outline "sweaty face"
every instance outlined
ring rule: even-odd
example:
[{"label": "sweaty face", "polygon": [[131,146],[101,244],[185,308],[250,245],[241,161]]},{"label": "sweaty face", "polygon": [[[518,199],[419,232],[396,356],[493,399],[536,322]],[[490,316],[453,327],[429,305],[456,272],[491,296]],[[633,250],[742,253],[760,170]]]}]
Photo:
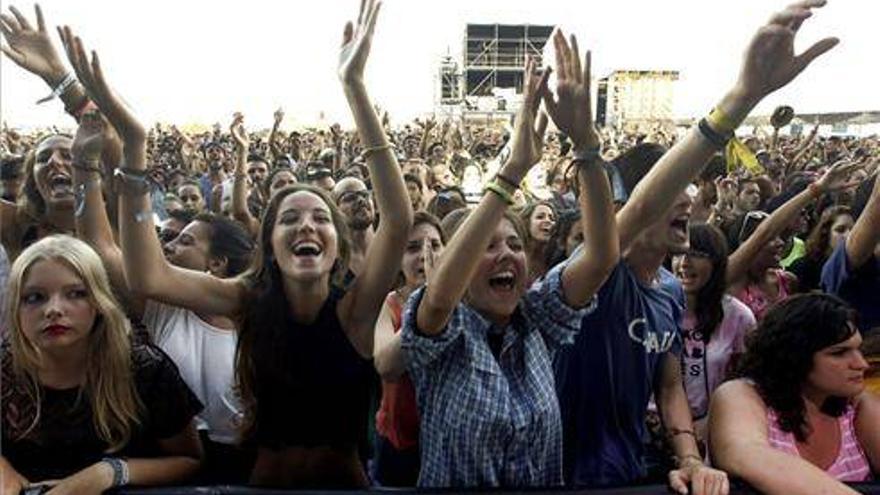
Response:
[{"label": "sweaty face", "polygon": [[33,171],[37,189],[43,199],[47,205],[73,205],[74,194],[72,176],[72,169],[71,140],[63,136],[53,136],[42,141],[38,146],[35,152],[35,161]]},{"label": "sweaty face", "polygon": [[87,344],[87,340],[98,314],[92,302],[89,290],[82,279],[67,263],[49,259],[34,262],[27,271],[23,281],[18,310],[19,323],[25,338],[45,352],[64,351]]},{"label": "sweaty face", "polygon": [[207,271],[210,257],[210,237],[211,229],[209,225],[200,221],[194,221],[189,224],[174,238],[164,246],[165,258],[173,265],[197,271]]},{"label": "sweaty face", "polygon": [[469,305],[494,322],[506,323],[526,289],[527,275],[526,258],[523,241],[510,221],[505,218],[500,223],[493,234],[487,249],[482,255],[476,272],[469,286],[467,294]]},{"label": "sweaty face", "polygon": [[402,261],[402,268],[407,286],[414,288],[424,284],[426,275],[425,266],[424,245],[427,244],[434,257],[435,263],[443,248],[443,244],[438,230],[432,225],[428,223],[422,223],[414,226],[407,242]]},{"label": "sweaty face", "polygon": [[854,221],[852,216],[848,214],[843,214],[836,217],[830,227],[829,236],[829,244],[826,251],[830,252],[838,246],[841,241],[847,236],[854,226]]},{"label": "sweaty face", "polygon": [[534,240],[544,243],[548,241],[552,235],[556,220],[554,211],[547,205],[541,204],[536,206],[530,217],[529,226],[530,234]]},{"label": "sweaty face", "polygon": [[309,191],[298,191],[289,194],[281,201],[271,237],[272,251],[282,273],[285,277],[304,282],[314,282],[329,277],[338,254],[337,230],[333,223],[330,208],[321,197]]},{"label": "sweaty face", "polygon": [[869,366],[864,358],[860,349],[862,338],[858,331],[848,339],[843,342],[824,348],[813,355],[813,366],[806,380],[805,388],[818,393],[847,398],[855,397],[864,390],[864,375]]},{"label": "sweaty face", "polygon": [[200,212],[204,209],[205,205],[200,189],[196,185],[188,184],[180,187],[177,192],[180,199],[185,209],[196,213]]},{"label": "sweaty face", "polygon": [[691,252],[674,256],[672,266],[674,272],[681,282],[685,292],[691,294],[696,294],[705,286],[712,274],[712,262],[710,258],[704,254]]}]

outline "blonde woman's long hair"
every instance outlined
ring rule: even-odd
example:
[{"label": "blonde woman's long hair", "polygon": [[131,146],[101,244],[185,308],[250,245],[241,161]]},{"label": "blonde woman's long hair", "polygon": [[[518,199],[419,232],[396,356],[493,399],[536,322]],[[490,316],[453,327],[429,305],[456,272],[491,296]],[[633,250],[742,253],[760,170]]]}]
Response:
[{"label": "blonde woman's long hair", "polygon": [[131,352],[131,326],[112,292],[107,274],[98,255],[84,242],[66,235],[54,235],[45,238],[25,249],[14,262],[10,271],[6,305],[13,373],[32,403],[36,412],[30,425],[22,432],[21,437],[27,436],[40,421],[41,390],[38,375],[42,360],[41,350],[24,333],[20,325],[19,311],[22,287],[30,268],[38,261],[51,260],[63,263],[74,271],[82,280],[88,291],[90,301],[97,311],[96,320],[88,337],[85,384],[80,390],[80,401],[84,396],[90,402],[94,426],[98,435],[108,446],[107,453],[121,450],[129,442],[135,425],[140,424],[143,408],[134,386]]}]

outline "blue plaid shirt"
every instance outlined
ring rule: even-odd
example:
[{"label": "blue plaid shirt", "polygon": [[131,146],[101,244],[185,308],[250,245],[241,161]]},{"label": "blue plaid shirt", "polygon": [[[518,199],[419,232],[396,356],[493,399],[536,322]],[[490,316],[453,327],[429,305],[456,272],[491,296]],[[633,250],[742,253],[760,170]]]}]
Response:
[{"label": "blue plaid shirt", "polygon": [[552,360],[559,347],[573,343],[583,317],[595,308],[595,300],[583,309],[570,308],[564,301],[561,288],[562,262],[528,290],[503,333],[501,349],[498,360],[493,356],[486,338],[493,325],[465,303],[457,305],[442,333],[433,337],[424,336],[416,328],[416,313],[425,289],[420,289],[411,296],[404,311],[402,345],[416,393],[421,422],[421,468],[419,486],[439,487],[460,486],[549,486],[562,484],[562,431],[558,401],[555,392]]}]

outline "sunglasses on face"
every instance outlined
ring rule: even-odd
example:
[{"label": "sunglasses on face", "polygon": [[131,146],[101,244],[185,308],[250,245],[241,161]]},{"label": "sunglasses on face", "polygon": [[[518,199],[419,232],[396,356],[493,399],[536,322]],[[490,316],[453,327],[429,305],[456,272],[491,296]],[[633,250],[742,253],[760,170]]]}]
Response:
[{"label": "sunglasses on face", "polygon": [[343,193],[339,196],[338,200],[340,203],[349,202],[353,202],[360,198],[367,200],[371,197],[371,192],[368,190],[361,190],[359,191],[351,191]]}]

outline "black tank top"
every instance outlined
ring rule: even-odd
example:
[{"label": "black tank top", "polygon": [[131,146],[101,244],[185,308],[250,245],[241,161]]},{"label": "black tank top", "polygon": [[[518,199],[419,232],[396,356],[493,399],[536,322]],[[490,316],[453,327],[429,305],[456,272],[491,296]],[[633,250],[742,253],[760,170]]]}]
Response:
[{"label": "black tank top", "polygon": [[341,326],[336,312],[337,304],[344,294],[343,290],[333,287],[316,320],[310,324],[290,323],[277,342],[260,342],[258,346],[272,346],[274,355],[282,365],[280,373],[268,373],[260,361],[256,361],[256,431],[253,439],[258,446],[276,448],[287,446],[341,446],[358,445],[366,440],[371,387],[375,380],[372,360],[361,357],[350,343]]}]

